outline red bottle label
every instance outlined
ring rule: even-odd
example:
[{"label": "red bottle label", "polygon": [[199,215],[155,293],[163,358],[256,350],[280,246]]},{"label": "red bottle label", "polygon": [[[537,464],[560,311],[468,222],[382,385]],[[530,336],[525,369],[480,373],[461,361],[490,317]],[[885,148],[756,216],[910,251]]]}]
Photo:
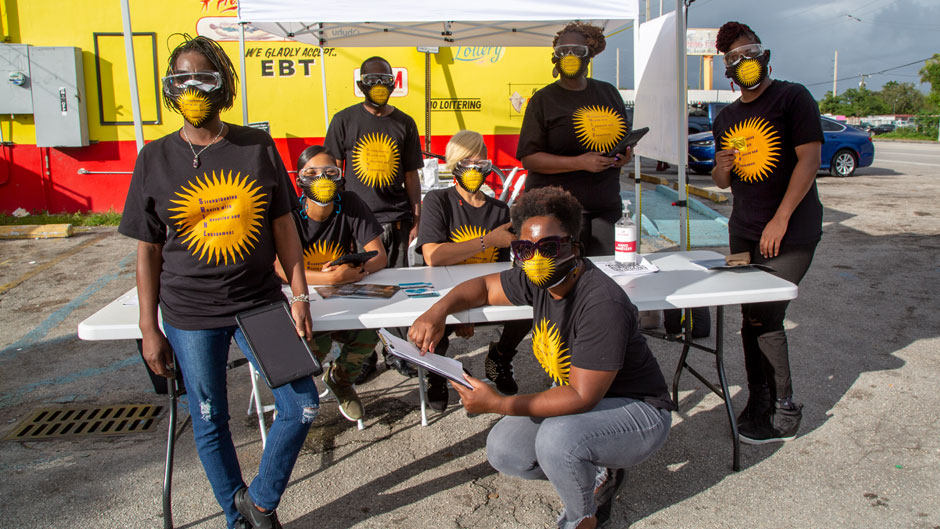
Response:
[{"label": "red bottle label", "polygon": [[636,241],[615,241],[615,252],[636,252]]}]

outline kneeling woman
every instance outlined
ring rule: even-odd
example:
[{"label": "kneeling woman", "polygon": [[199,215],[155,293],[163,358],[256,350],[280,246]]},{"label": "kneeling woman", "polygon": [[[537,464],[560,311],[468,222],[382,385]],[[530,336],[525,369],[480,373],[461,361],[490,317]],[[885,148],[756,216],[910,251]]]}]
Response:
[{"label": "kneeling woman", "polygon": [[[311,285],[333,285],[357,282],[370,273],[377,272],[386,266],[386,253],[380,237],[383,230],[368,207],[355,193],[342,190],[344,181],[342,171],[324,146],[309,146],[300,154],[297,164],[298,172],[296,183],[301,190],[300,207],[292,211],[304,252],[304,263],[306,282]],[[342,344],[339,356],[326,371],[323,380],[337,398],[340,412],[349,420],[356,421],[364,416],[364,407],[352,384],[362,368],[363,362],[372,352],[378,341],[377,333],[370,329],[355,330],[315,332],[311,341],[315,352],[322,361],[329,352],[333,341]],[[363,264],[332,264],[336,259],[356,251],[357,243],[366,251],[375,251],[376,255]],[[283,280],[287,281],[281,264],[277,261],[276,270]]]},{"label": "kneeling woman", "polygon": [[573,238],[580,232],[581,208],[576,199],[560,188],[550,187],[526,192],[512,212],[512,223],[520,239],[510,244],[517,266],[501,273],[477,278],[460,284],[416,320],[408,335],[422,351],[432,351],[443,334],[446,315],[482,305],[531,305],[533,309],[533,353],[558,386],[536,394],[502,396],[481,381],[467,377],[474,390],[455,385],[468,412],[506,414],[494,427],[487,439],[487,457],[493,467],[503,473],[528,479],[549,479],[566,506],[557,524],[564,529],[591,529],[609,519],[612,500],[623,481],[624,469],[646,460],[662,446],[670,428],[673,405],[660,369],[638,328],[638,311],[620,287],[584,257],[581,244]]}]

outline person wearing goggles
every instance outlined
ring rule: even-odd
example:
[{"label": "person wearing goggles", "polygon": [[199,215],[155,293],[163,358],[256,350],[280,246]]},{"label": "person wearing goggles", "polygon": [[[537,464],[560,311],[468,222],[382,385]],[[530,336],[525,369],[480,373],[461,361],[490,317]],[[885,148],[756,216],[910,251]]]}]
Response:
[{"label": "person wearing goggles", "polygon": [[292,295],[290,310],[298,336],[308,339],[312,334],[302,250],[290,210],[294,203],[286,170],[271,135],[259,130],[223,122],[218,113],[233,106],[237,78],[234,65],[218,43],[205,37],[183,36],[183,42],[172,50],[162,82],[164,105],[182,115],[182,128],[143,146],[137,158],[118,232],[137,240],[137,274],[142,356],[149,369],[159,376],[185,379],[195,447],[228,529],[251,527],[256,529],[280,527],[276,511],[307,433],[318,412],[319,393],[313,379],[299,379],[272,390],[278,411],[270,429],[257,472],[251,469],[252,480],[246,485],[230,430],[228,393],[224,374],[232,340],[257,370],[257,362],[236,320],[237,314],[286,299],[274,265],[276,260]]},{"label": "person wearing goggles", "polygon": [[[508,205],[485,194],[481,189],[492,168],[482,136],[477,132],[465,130],[457,133],[449,141],[446,148],[446,168],[452,172],[456,185],[443,189],[430,190],[424,200],[417,249],[429,266],[442,266],[509,261],[508,247],[515,237],[510,231],[511,226]],[[512,360],[520,343],[531,328],[531,320],[505,322],[499,341],[490,343],[484,366],[484,372],[501,393],[511,395],[519,390],[513,377]],[[427,394],[430,408],[443,412],[448,402],[448,387],[443,377],[429,373],[427,379]],[[469,338],[473,333],[473,324],[448,326],[444,336],[438,344],[435,353],[445,356],[449,346],[449,335],[454,331],[458,337]]]},{"label": "person wearing goggles", "polygon": [[[736,22],[727,22],[718,31],[716,49],[724,55],[727,76],[742,89],[740,98],[721,110],[713,124],[716,151],[712,179],[719,188],[731,188],[734,199],[729,225],[729,248],[731,253],[748,252],[751,262],[766,264],[774,270],[773,274],[798,284],[809,268],[822,234],[822,212],[815,181],[820,164],[821,145],[824,140],[818,107],[810,92],[802,85],[770,78],[769,53],[749,26]],[[802,405],[795,402],[790,367],[787,334],[784,325],[788,301],[766,303],[742,304],[742,336],[749,397],[746,406],[736,419],[741,442],[759,444],[794,439],[802,418]]]},{"label": "person wearing goggles", "polygon": [[553,76],[561,78],[534,93],[527,106],[520,133],[516,156],[528,171],[526,190],[557,185],[568,191],[582,204],[584,213],[583,232],[577,235],[586,247],[587,255],[612,255],[614,251],[614,226],[621,216],[620,189],[620,170],[632,157],[632,148],[626,148],[619,152],[611,152],[630,129],[625,106],[618,90],[608,83],[587,77],[586,73],[591,60],[606,48],[606,40],[601,28],[581,22],[572,22],[560,31],[554,39],[552,56]]},{"label": "person wearing goggles", "polygon": [[[391,65],[383,57],[370,57],[361,64],[357,85],[366,99],[333,115],[323,143],[346,174],[345,188],[360,197],[374,213],[383,230],[381,238],[387,254],[387,267],[408,267],[409,244],[417,238],[421,214],[421,188],[418,172],[424,165],[417,125],[414,119],[388,102],[395,88],[395,77]],[[417,376],[417,371],[399,357],[388,354],[386,358],[386,366],[393,367],[406,377]],[[375,369],[378,355],[372,355],[355,383],[363,383]]]},{"label": "person wearing goggles", "polygon": [[504,415],[489,432],[486,447],[487,460],[498,472],[525,479],[549,480],[565,505],[557,526],[566,529],[598,527],[610,518],[613,499],[624,482],[625,469],[646,460],[665,443],[671,424],[671,411],[675,409],[662,373],[638,327],[638,312],[621,287],[584,257],[583,248],[577,239],[582,217],[579,202],[557,186],[526,191],[512,210],[512,223],[520,238],[511,242],[516,266],[503,272],[469,280],[457,286],[414,321],[408,336],[422,352],[436,352],[446,331],[445,320],[448,315],[480,305],[531,305],[533,313],[532,339],[533,355],[557,385],[541,392],[509,396],[500,394],[476,377],[464,376],[473,389],[452,383],[468,413],[495,413]]},{"label": "person wearing goggles", "polygon": [[[309,285],[337,285],[360,281],[367,275],[383,269],[386,264],[386,254],[381,241],[381,228],[366,204],[354,194],[343,190],[343,175],[335,160],[322,145],[306,147],[297,160],[298,173],[296,182],[302,193],[299,199],[300,207],[293,210],[292,214],[303,250],[305,277]],[[313,332],[310,347],[321,361],[325,359],[334,341],[341,345],[339,356],[330,364],[323,376],[323,381],[336,396],[341,414],[350,421],[356,421],[364,417],[364,406],[353,385],[367,358],[372,354],[379,339],[376,331],[367,329],[327,332]],[[375,251],[376,255],[363,263],[334,265],[334,260],[356,251],[359,245],[366,251]],[[274,264],[282,280],[287,280],[279,261]]]}]

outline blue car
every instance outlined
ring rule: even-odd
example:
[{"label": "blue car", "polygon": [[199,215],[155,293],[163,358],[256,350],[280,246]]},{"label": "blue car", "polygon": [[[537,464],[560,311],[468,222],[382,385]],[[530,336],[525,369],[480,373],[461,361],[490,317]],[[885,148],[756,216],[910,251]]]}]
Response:
[{"label": "blue car", "polygon": [[[827,118],[822,117],[821,124],[825,140],[822,146],[820,170],[825,170],[834,176],[844,177],[851,176],[857,168],[870,166],[874,159],[874,146],[868,133]],[[689,135],[689,150],[688,165],[691,170],[700,174],[709,174],[714,166],[715,147],[712,131]]]}]

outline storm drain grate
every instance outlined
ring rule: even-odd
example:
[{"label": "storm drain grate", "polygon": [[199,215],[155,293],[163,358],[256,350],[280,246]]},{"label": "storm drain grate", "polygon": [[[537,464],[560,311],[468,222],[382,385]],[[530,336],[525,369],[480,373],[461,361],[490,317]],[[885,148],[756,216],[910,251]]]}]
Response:
[{"label": "storm drain grate", "polygon": [[150,431],[155,425],[164,406],[133,404],[124,404],[101,407],[77,407],[43,408],[36,409],[3,439],[8,440],[26,440],[49,439],[65,437],[105,436],[133,434]]}]

